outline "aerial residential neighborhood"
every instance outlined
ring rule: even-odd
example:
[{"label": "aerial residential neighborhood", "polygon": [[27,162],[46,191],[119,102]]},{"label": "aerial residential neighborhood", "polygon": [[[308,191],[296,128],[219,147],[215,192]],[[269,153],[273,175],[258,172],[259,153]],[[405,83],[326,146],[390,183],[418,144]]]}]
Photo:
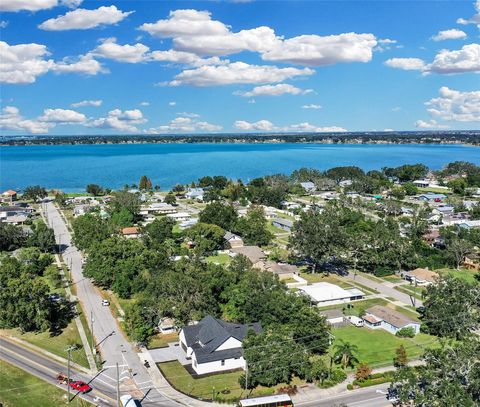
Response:
[{"label": "aerial residential neighborhood", "polygon": [[[1,340],[12,348],[35,346],[45,359],[54,354],[56,367],[65,376],[64,362],[70,361],[74,379],[86,381],[90,373],[115,381],[115,372],[100,367],[106,363],[131,366],[119,382],[120,394],[138,395],[139,377],[153,385],[167,383],[168,393],[155,393],[159,400],[167,396],[177,400],[183,393],[200,403],[236,403],[244,399],[287,393],[293,402],[326,398],[367,387],[387,389],[386,403],[402,390],[396,377],[423,365],[430,349],[442,349],[442,340],[479,329],[475,300],[479,292],[479,195],[467,183],[461,191],[452,182],[442,183],[446,173],[452,180],[478,177],[478,167],[456,162],[435,173],[418,164],[366,174],[352,167],[338,167],[323,173],[302,168],[288,178],[264,177],[244,185],[220,176],[199,178],[197,186],[156,193],[145,187],[145,177],[135,189],[115,191],[89,184],[84,194],[66,194],[37,186],[1,195],[9,198],[0,205],[2,238],[2,274],[14,266],[20,269],[23,285],[42,284],[36,301],[24,304],[27,313],[44,306],[52,310],[26,325],[3,304]],[[113,392],[94,380],[82,398],[94,403]],[[411,183],[418,173],[444,185],[442,197],[430,198],[431,183]],[[42,333],[60,346],[45,346],[32,331]],[[112,351],[117,345],[129,350],[119,359]],[[466,320],[450,321],[460,313],[470,313]],[[462,292],[461,306],[451,292]],[[337,179],[337,187],[323,181],[331,177]],[[227,195],[235,185],[236,199]],[[16,294],[7,288],[5,300]],[[32,261],[36,264],[35,275],[30,274]],[[105,324],[113,330],[105,338]],[[21,294],[15,301],[25,301]]]}]

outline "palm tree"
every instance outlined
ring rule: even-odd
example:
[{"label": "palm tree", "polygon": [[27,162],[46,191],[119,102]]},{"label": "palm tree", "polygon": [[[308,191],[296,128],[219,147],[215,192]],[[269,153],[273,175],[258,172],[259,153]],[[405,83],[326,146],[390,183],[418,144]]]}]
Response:
[{"label": "palm tree", "polygon": [[358,352],[358,347],[355,345],[345,341],[340,340],[338,344],[335,345],[335,352],[333,358],[335,363],[341,364],[342,368],[344,369],[348,367],[354,367],[359,361],[356,355]]}]

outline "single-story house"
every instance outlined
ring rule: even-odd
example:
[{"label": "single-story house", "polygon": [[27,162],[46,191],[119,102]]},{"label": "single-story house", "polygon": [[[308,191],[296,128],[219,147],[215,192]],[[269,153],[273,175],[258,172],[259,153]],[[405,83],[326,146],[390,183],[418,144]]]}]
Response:
[{"label": "single-story house", "polygon": [[363,292],[356,288],[349,289],[345,289],[333,284],[325,282],[320,282],[298,288],[299,292],[310,297],[312,304],[320,306],[346,303],[355,300],[362,299],[365,295]]},{"label": "single-story house", "polygon": [[300,184],[304,190],[308,193],[312,192],[316,190],[316,187],[314,183],[312,182],[301,182]]},{"label": "single-story house", "polygon": [[9,216],[2,218],[2,222],[15,225],[20,225],[27,221],[28,217],[26,214],[17,214]]},{"label": "single-story house", "polygon": [[127,238],[137,238],[141,236],[140,230],[136,227],[127,227],[122,229],[122,235]]},{"label": "single-story house", "polygon": [[85,214],[89,212],[93,209],[90,205],[84,204],[80,205],[78,205],[74,206],[73,210],[74,216],[80,216]]},{"label": "single-story house", "polygon": [[17,192],[13,190],[10,189],[5,191],[2,194],[2,202],[11,203],[17,200]]},{"label": "single-story house", "polygon": [[232,257],[240,254],[246,256],[251,262],[254,265],[260,261],[265,259],[266,257],[265,253],[263,251],[260,247],[256,246],[245,246],[241,247],[237,247],[230,249],[230,253]]},{"label": "single-story house", "polygon": [[276,218],[272,220],[272,222],[273,226],[277,227],[283,230],[290,232],[293,226],[293,222],[289,220],[281,218]]},{"label": "single-story house", "polygon": [[432,271],[427,268],[416,268],[416,269],[409,271],[403,273],[404,279],[411,282],[421,286],[428,285],[434,283],[436,279],[438,279],[439,275]]},{"label": "single-story house", "polygon": [[410,327],[414,328],[416,334],[420,331],[420,323],[411,319],[405,315],[397,311],[387,307],[378,305],[371,307],[366,310],[366,314],[362,317],[364,321],[365,326],[371,329],[383,329],[395,335],[400,330],[404,328]]},{"label": "single-story house", "polygon": [[339,324],[343,323],[345,321],[345,317],[341,309],[333,309],[329,310],[326,310],[319,313],[326,318],[326,321],[332,325]]},{"label": "single-story house", "polygon": [[414,180],[413,183],[416,186],[420,188],[426,188],[430,185],[430,181],[428,180]]},{"label": "single-story house", "polygon": [[177,213],[171,213],[166,215],[166,216],[175,220],[176,221],[183,222],[188,220],[191,219],[191,214],[190,214],[186,212],[181,212]]},{"label": "single-story house", "polygon": [[463,220],[462,222],[458,223],[458,226],[465,229],[480,228],[480,220]]},{"label": "single-story house", "polygon": [[191,227],[198,223],[198,218],[192,218],[190,219],[189,219],[180,223],[179,226],[181,230],[183,230]]},{"label": "single-story house", "polygon": [[270,272],[278,276],[280,280],[285,280],[291,278],[295,275],[299,275],[300,271],[297,266],[289,264],[283,263],[279,263],[272,261],[259,261],[254,267],[258,268],[263,271]]},{"label": "single-story house", "polygon": [[187,193],[186,191],[185,197],[188,199],[194,199],[198,200],[203,201],[204,193],[204,192],[203,188],[188,188]]},{"label": "single-story house", "polygon": [[175,333],[178,330],[175,324],[175,321],[171,318],[169,318],[165,317],[167,318],[162,318],[162,319],[158,325],[158,329],[160,333],[165,334]]},{"label": "single-story house", "polygon": [[432,213],[436,214],[447,215],[452,215],[454,212],[454,207],[452,206],[446,205],[444,206],[440,206],[434,209],[433,209]]},{"label": "single-story house", "polygon": [[245,369],[245,361],[243,355],[242,342],[250,329],[259,334],[262,330],[260,323],[246,324],[236,324],[223,321],[206,315],[198,324],[194,325],[186,326],[181,330],[179,338],[181,347],[185,352],[187,358],[191,358],[193,370],[199,375],[207,374],[217,372],[238,369]]},{"label": "single-story house", "polygon": [[177,209],[173,206],[169,204],[162,202],[158,203],[150,203],[152,204],[146,206],[142,206],[140,210],[140,214],[144,215],[152,213],[159,214],[167,214],[176,213]]},{"label": "single-story house", "polygon": [[239,236],[231,232],[227,231],[224,236],[224,238],[228,247],[231,248],[238,247],[242,247],[244,244],[243,239]]},{"label": "single-story house", "polygon": [[435,202],[442,202],[445,200],[447,196],[444,194],[426,193],[427,194],[422,194],[418,196],[418,199],[422,201]]}]

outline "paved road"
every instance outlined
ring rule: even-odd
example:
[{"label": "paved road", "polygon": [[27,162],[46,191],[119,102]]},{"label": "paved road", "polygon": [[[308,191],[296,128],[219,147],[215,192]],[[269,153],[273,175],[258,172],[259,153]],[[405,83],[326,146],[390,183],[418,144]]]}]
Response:
[{"label": "paved road", "polygon": [[[0,358],[56,386],[65,390],[66,385],[59,385],[55,379],[58,372],[65,372],[66,367],[62,364],[40,355],[17,344],[7,340],[0,338],[0,348],[1,346]],[[343,403],[351,407],[384,407],[391,406],[386,399],[385,394],[388,385],[384,384],[370,388],[357,390],[328,397],[317,400],[295,403],[299,407],[331,407]],[[101,407],[116,406],[116,389],[114,383],[104,380],[107,379],[100,374],[92,377],[72,369],[71,374],[74,379],[82,380],[90,384],[94,390],[86,395],[77,394],[72,391],[71,396],[80,397],[85,399]],[[145,399],[142,402],[142,406],[162,406],[166,404]]]},{"label": "paved road", "polygon": [[[358,274],[356,276],[351,272],[349,272],[349,278],[356,281],[361,284],[373,289],[375,289],[380,293],[386,296],[394,298],[399,301],[407,305],[413,306],[412,299],[410,296],[397,290],[382,283],[377,282]],[[422,306],[422,301],[416,298],[416,307]]]},{"label": "paved road", "polygon": [[[31,374],[44,380],[64,390],[67,389],[66,385],[57,384],[56,375],[61,372],[66,373],[68,368],[60,363],[47,358],[7,340],[0,338],[0,348],[1,346],[0,359],[1,359],[26,371]],[[85,395],[78,394],[72,390],[71,396],[80,397],[85,399],[100,406],[112,406],[116,405],[115,399],[116,397],[116,389],[114,385],[103,380],[100,376],[90,377],[71,368],[71,377],[76,380],[82,380],[91,385],[93,391]]]},{"label": "paved road", "polygon": [[386,390],[389,386],[384,384],[377,386],[357,390],[333,396],[320,400],[296,403],[295,407],[331,407],[341,405],[346,405],[349,407],[391,407],[391,405],[386,398]]},{"label": "paved road", "polygon": [[102,298],[91,281],[83,276],[82,262],[83,258],[81,254],[72,243],[70,233],[60,213],[53,203],[47,202],[44,207],[48,223],[54,230],[57,242],[61,246],[65,263],[69,266],[73,283],[76,287],[76,293],[89,323],[93,317],[93,330],[96,344],[102,356],[103,364],[103,369],[100,375],[104,380],[116,382],[116,363],[120,368],[120,380],[122,384],[121,389],[125,392],[132,392],[128,384],[134,382],[138,390],[132,394],[141,399],[145,394],[147,398],[142,404],[170,407],[176,407],[182,405],[172,400],[155,387],[146,368],[142,364],[131,345],[123,335],[110,311],[109,307],[102,307],[101,302]]}]

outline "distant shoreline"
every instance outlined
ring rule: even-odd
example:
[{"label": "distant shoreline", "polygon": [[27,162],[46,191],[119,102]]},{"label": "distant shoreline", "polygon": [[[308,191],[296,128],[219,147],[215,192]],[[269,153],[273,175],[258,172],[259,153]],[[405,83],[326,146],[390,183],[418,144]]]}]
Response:
[{"label": "distant shoreline", "polygon": [[46,136],[6,136],[0,137],[0,146],[60,145],[72,145],[145,144],[185,144],[228,143],[232,144],[255,143],[289,143],[312,144],[462,144],[470,146],[480,146],[480,131],[435,132],[378,132],[340,133],[288,134],[215,134],[193,135],[118,135]]}]

